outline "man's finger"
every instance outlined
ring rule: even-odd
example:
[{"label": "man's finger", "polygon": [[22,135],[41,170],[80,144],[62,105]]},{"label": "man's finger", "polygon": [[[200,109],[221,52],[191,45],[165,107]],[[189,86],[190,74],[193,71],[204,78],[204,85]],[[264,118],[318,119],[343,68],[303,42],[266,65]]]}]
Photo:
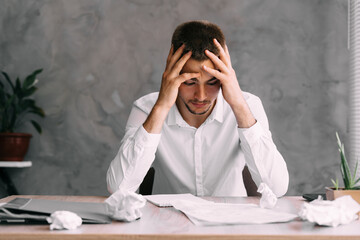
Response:
[{"label": "man's finger", "polygon": [[[218,43],[217,39],[213,39],[214,43],[219,50],[220,52],[220,58],[224,63],[227,67],[230,67],[231,66],[231,62],[230,57],[226,52],[219,42]],[[226,45],[225,46],[226,48]]]},{"label": "man's finger", "polygon": [[177,61],[172,70],[174,72],[178,75],[182,69],[185,64],[190,58],[192,54],[192,53],[190,50],[189,52],[182,56],[181,59]]},{"label": "man's finger", "polygon": [[228,48],[226,44],[225,45],[225,51],[226,53],[229,57],[230,60],[230,56]]},{"label": "man's finger", "polygon": [[200,77],[200,73],[184,73],[180,75],[179,75],[177,79],[178,80],[182,83],[183,82],[184,82],[193,78],[198,78]]},{"label": "man's finger", "polygon": [[220,59],[213,53],[208,50],[205,50],[205,53],[210,59],[219,70],[220,68],[220,71],[224,73],[228,72],[228,68],[222,60]]},{"label": "man's finger", "polygon": [[222,74],[224,73],[219,72],[219,71],[208,67],[204,65],[202,67],[204,71],[205,71],[214,77],[221,81],[222,81],[224,75]]},{"label": "man's finger", "polygon": [[167,59],[166,63],[166,67],[168,65],[173,54],[174,47],[172,43]]},{"label": "man's finger", "polygon": [[174,66],[175,64],[179,59],[183,52],[185,45],[183,44],[182,46],[177,49],[175,53],[171,56],[168,64],[166,68],[167,70],[171,70]]}]

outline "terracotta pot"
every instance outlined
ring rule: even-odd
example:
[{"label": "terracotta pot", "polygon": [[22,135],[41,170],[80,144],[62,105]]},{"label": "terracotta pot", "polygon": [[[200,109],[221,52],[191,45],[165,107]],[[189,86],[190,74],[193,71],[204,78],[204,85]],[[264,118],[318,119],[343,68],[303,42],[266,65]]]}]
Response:
[{"label": "terracotta pot", "polygon": [[30,139],[32,136],[31,134],[23,133],[0,133],[0,161],[23,161],[25,155],[26,155],[29,145]]},{"label": "terracotta pot", "polygon": [[349,195],[356,201],[360,204],[360,190],[344,190],[343,188],[339,188],[339,190],[335,190],[335,188],[330,188],[326,187],[326,199],[329,200],[333,200],[342,196]]}]

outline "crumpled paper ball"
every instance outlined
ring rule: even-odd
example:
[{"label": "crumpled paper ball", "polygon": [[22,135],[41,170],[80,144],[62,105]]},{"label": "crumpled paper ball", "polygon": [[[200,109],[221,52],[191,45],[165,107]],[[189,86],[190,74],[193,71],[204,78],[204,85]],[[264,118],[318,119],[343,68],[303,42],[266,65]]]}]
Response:
[{"label": "crumpled paper ball", "polygon": [[50,230],[60,230],[64,229],[71,230],[75,229],[82,225],[82,219],[76,214],[72,212],[68,211],[55,211],[55,212],[51,214],[51,216],[46,218],[47,222],[51,224],[50,226]]},{"label": "crumpled paper ball", "polygon": [[303,220],[316,223],[320,225],[336,227],[342,224],[347,224],[357,219],[358,217],[357,213],[360,211],[360,206],[351,196],[347,195],[348,196],[343,196],[332,201],[324,200],[320,197],[316,200],[309,203],[304,202],[298,214]]},{"label": "crumpled paper ball", "polygon": [[108,198],[105,201],[107,208],[108,214],[112,219],[122,221],[128,221],[128,222],[136,220],[142,216],[140,209],[146,205],[146,199],[142,195],[131,192],[127,190],[119,189]]},{"label": "crumpled paper ball", "polygon": [[276,196],[268,186],[267,184],[263,183],[261,183],[258,188],[257,192],[261,193],[260,206],[261,208],[265,208],[269,209],[273,208],[276,204],[277,202],[277,198]]}]

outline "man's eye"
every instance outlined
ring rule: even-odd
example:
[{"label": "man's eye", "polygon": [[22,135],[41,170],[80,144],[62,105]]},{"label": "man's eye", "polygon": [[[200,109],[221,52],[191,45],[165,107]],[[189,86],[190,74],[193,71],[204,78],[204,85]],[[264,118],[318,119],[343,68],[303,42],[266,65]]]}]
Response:
[{"label": "man's eye", "polygon": [[186,85],[189,86],[195,84],[194,82],[182,82]]},{"label": "man's eye", "polygon": [[215,85],[220,81],[218,80],[213,80],[215,81],[208,82],[208,85]]}]

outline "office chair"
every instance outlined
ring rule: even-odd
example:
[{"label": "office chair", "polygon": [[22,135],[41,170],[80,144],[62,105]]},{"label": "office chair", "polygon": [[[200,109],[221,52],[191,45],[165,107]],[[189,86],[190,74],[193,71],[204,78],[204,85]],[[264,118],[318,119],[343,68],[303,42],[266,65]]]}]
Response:
[{"label": "office chair", "polygon": [[[154,179],[155,171],[155,170],[152,166],[147,173],[144,179],[139,188],[139,193],[143,195],[151,195],[152,193]],[[243,172],[242,172],[244,184],[247,192],[248,197],[249,196],[262,196],[257,191],[257,186],[253,180],[247,166],[245,166]]]},{"label": "office chair", "polygon": [[248,167],[245,164],[245,166],[242,173],[243,177],[243,179],[246,191],[248,196],[261,196],[261,194],[257,192],[258,187],[257,186],[253,180],[249,171]]},{"label": "office chair", "polygon": [[139,188],[139,193],[142,195],[151,195],[152,193],[154,179],[155,171],[155,170],[152,166],[148,171],[144,179]]}]

